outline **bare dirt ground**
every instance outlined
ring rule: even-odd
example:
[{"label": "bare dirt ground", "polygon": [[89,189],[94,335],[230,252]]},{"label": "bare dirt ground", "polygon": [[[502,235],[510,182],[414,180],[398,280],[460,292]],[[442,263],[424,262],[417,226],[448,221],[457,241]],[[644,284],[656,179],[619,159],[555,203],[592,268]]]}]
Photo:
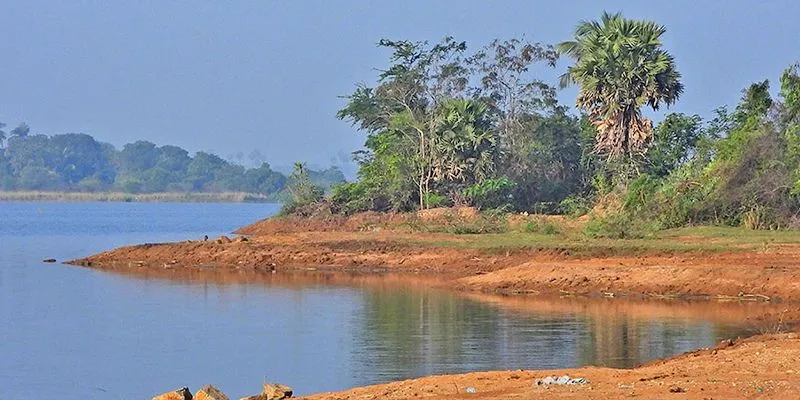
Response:
[{"label": "bare dirt ground", "polygon": [[[532,293],[578,295],[619,300],[621,305],[645,314],[671,312],[651,300],[669,298],[702,298],[773,303],[755,315],[733,316],[755,321],[773,332],[791,330],[800,319],[800,239],[775,242],[773,238],[724,238],[688,235],[618,245],[577,239],[520,234],[498,235],[463,235],[423,233],[375,228],[374,219],[334,220],[317,223],[265,220],[237,232],[249,236],[232,240],[226,238],[124,247],[69,263],[147,277],[180,276],[187,279],[210,274],[221,280],[264,279],[281,275],[287,284],[302,284],[308,280],[325,279],[337,282],[333,275],[283,274],[289,271],[327,271],[350,272],[365,284],[373,278],[415,279],[424,284],[457,289],[491,302],[494,294]],[[312,396],[313,399],[394,399],[427,398],[602,399],[635,397],[649,399],[800,398],[800,338],[795,334],[753,337],[715,349],[699,351],[629,370],[590,367],[557,371],[503,371],[429,377]],[[588,385],[533,387],[534,379],[563,374],[590,379]],[[564,307],[563,302],[548,305],[546,299],[509,305],[518,308]],[[381,216],[378,222],[398,224],[397,216]],[[474,388],[476,393],[466,393],[468,387]]]},{"label": "bare dirt ground", "polygon": [[[714,349],[703,349],[629,370],[591,367],[563,370],[477,372],[459,375],[435,376],[358,388],[336,393],[326,393],[305,397],[303,399],[324,399],[347,400],[385,399],[394,400],[423,398],[428,399],[616,399],[630,398],[653,399],[798,399],[800,395],[800,339],[796,334],[758,336],[737,342],[724,342]],[[582,385],[562,385],[536,386],[535,381],[552,375],[588,379],[590,383]],[[467,388],[475,388],[474,393],[468,393]]]},{"label": "bare dirt ground", "polygon": [[252,237],[245,241],[197,241],[129,246],[70,262],[79,265],[122,270],[127,268],[196,269],[211,268],[234,271],[243,269],[289,271],[311,269],[378,273],[389,272],[436,275],[452,278],[449,284],[459,289],[473,291],[511,293],[566,293],[603,296],[697,297],[731,297],[754,300],[800,301],[800,244],[775,245],[769,251],[701,252],[662,254],[658,251],[639,255],[571,255],[569,250],[553,248],[487,248],[463,246],[458,242],[468,240],[456,235],[383,232],[319,232],[285,233]]}]

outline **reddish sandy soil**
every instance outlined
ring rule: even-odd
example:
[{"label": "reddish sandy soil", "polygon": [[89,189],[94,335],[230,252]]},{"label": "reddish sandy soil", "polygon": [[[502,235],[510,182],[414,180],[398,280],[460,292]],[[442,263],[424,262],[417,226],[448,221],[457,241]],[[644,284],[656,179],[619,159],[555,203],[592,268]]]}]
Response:
[{"label": "reddish sandy soil", "polygon": [[[456,247],[451,244],[463,239],[452,235],[385,232],[318,232],[284,233],[252,237],[247,241],[220,242],[215,240],[129,246],[70,262],[80,265],[119,270],[144,268],[151,269],[173,269],[270,270],[273,266],[278,271],[310,269],[377,273],[390,272],[446,276],[450,285],[461,290],[510,293],[565,293],[604,296],[699,297],[734,297],[753,300],[769,300],[800,301],[800,245],[775,246],[768,252],[697,253],[670,255],[616,256],[591,257],[571,256],[566,251],[525,249],[504,250]],[[435,245],[448,240],[450,245]]]},{"label": "reddish sandy soil", "polygon": [[[281,279],[282,284],[292,285],[321,280],[334,284],[372,284],[376,280],[385,282],[387,275],[399,280],[415,279],[424,284],[458,289],[484,301],[497,301],[496,293],[580,294],[594,297],[607,307],[609,301],[631,313],[645,315],[674,312],[671,308],[652,300],[662,298],[708,298],[746,300],[772,303],[753,314],[732,314],[727,317],[769,326],[791,327],[800,317],[800,244],[770,245],[769,250],[617,256],[577,256],[568,251],[516,248],[511,251],[458,245],[467,239],[453,235],[407,233],[374,229],[358,233],[361,222],[327,221],[323,231],[314,231],[314,224],[263,222],[241,230],[249,239],[194,241],[125,247],[74,261],[70,263],[143,277],[169,277],[189,280],[213,278],[225,281],[255,281]],[[649,399],[800,398],[800,339],[794,334],[755,337],[716,349],[699,351],[629,370],[588,367],[575,370],[483,372],[450,376],[435,376],[308,397],[337,399],[486,398],[552,399],[603,399],[635,397]],[[503,300],[503,307],[563,310],[565,303],[525,296]],[[534,379],[563,374],[590,379],[590,385],[533,387]],[[319,271],[349,272],[346,279]],[[702,306],[688,313],[703,314]],[[466,393],[466,387],[476,388],[476,393]],[[300,274],[283,274],[289,271],[307,271]]]},{"label": "reddish sandy soil", "polygon": [[[604,400],[628,398],[651,399],[800,399],[800,339],[796,333],[755,337],[735,343],[722,343],[715,349],[703,349],[629,370],[589,367],[577,369],[546,371],[502,371],[469,373],[460,375],[436,376],[359,388],[337,393],[327,393],[306,397],[304,399],[330,399],[343,400],[386,399],[392,400],[409,399],[598,399]],[[588,378],[589,384],[566,386],[535,386],[535,381],[552,375]],[[476,393],[467,393],[468,387],[474,388]]]}]

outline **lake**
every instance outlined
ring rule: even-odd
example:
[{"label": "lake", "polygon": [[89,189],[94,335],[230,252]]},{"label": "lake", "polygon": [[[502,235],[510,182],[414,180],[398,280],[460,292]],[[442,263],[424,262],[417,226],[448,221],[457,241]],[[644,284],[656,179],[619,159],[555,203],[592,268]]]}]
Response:
[{"label": "lake", "polygon": [[194,390],[210,382],[234,398],[257,393],[265,380],[289,384],[301,395],[420,376],[481,370],[566,368],[593,364],[624,368],[713,344],[724,338],[752,333],[755,328],[745,320],[763,305],[601,299],[502,297],[472,294],[464,295],[431,289],[404,279],[320,273],[264,274],[253,272],[221,275],[213,271],[119,274],[60,264],[44,264],[41,259],[56,258],[59,262],[134,243],[184,240],[218,236],[277,212],[276,204],[41,203],[0,202],[0,399],[49,398],[57,391],[61,399],[141,399],[185,385]]}]

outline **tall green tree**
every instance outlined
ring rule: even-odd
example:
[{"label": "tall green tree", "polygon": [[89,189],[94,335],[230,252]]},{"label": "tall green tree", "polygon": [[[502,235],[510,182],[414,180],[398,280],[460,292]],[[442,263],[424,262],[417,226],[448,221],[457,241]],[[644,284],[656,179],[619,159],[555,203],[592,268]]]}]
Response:
[{"label": "tall green tree", "polygon": [[703,136],[702,119],[697,115],[687,115],[679,113],[671,113],[655,127],[649,146],[647,161],[648,172],[659,177],[664,177],[687,161],[692,154],[698,142]]},{"label": "tall green tree", "polygon": [[781,82],[780,95],[783,99],[785,110],[785,120],[789,123],[800,124],[800,73],[797,72],[800,68],[800,63],[796,63],[785,70],[782,75],[780,80]]},{"label": "tall green tree", "polygon": [[766,116],[775,103],[772,98],[770,92],[770,83],[768,79],[764,81],[752,84],[742,92],[743,96],[733,115],[734,122],[740,125],[748,124],[748,121],[751,125],[761,122]]},{"label": "tall green tree", "polygon": [[[487,104],[491,112],[493,128],[498,132],[497,150],[500,154],[497,167],[497,175],[509,178],[515,183],[513,196],[514,204],[519,210],[530,210],[535,202],[554,201],[552,194],[570,192],[575,188],[563,179],[571,174],[565,169],[575,169],[578,165],[573,156],[573,147],[561,145],[573,141],[573,129],[565,129],[563,122],[570,123],[569,118],[560,118],[565,112],[557,104],[555,87],[542,80],[538,74],[542,68],[553,68],[558,60],[559,54],[553,46],[516,39],[493,41],[470,59],[477,75],[477,87],[472,90],[474,96]],[[563,159],[566,165],[559,163]]]},{"label": "tall green tree", "polygon": [[525,146],[526,138],[523,121],[526,117],[550,109],[556,105],[556,89],[533,74],[532,70],[537,64],[542,63],[549,67],[554,67],[559,55],[553,46],[527,42],[516,39],[504,40],[506,41],[495,40],[477,53],[469,60],[476,70],[479,83],[472,91],[474,96],[486,102],[492,111],[497,129],[503,142],[501,146],[508,150],[509,155],[517,155],[516,149]]},{"label": "tall green tree", "polygon": [[[368,134],[366,145],[369,153],[363,160],[367,163],[376,162],[378,156],[392,158],[390,168],[401,173],[382,174],[380,169],[362,168],[362,174],[375,173],[380,174],[362,178],[378,182],[384,178],[401,180],[382,182],[378,186],[393,187],[403,187],[410,183],[416,187],[419,208],[426,208],[425,200],[430,192],[433,179],[433,156],[432,141],[438,127],[439,106],[449,99],[458,97],[465,92],[468,82],[468,69],[463,62],[467,44],[448,37],[433,46],[425,42],[395,41],[383,39],[377,44],[392,51],[389,68],[380,73],[376,88],[359,86],[353,94],[347,97],[349,103],[336,115],[341,119],[348,120]],[[409,156],[397,159],[396,155],[406,150],[411,149]],[[388,193],[390,197],[399,193]]]},{"label": "tall green tree", "polygon": [[595,149],[613,159],[623,156],[634,157],[644,153],[653,127],[652,121],[642,116],[642,106],[648,106],[655,110],[675,103],[683,91],[683,85],[673,57],[662,46],[661,38],[666,31],[665,27],[651,21],[626,19],[620,13],[612,14],[604,12],[599,21],[583,21],[575,28],[573,40],[559,43],[558,50],[576,61],[561,78],[561,87],[576,83],[580,87],[576,105],[585,111],[597,129]]},{"label": "tall green tree", "polygon": [[793,171],[793,175],[794,183],[792,189],[792,193],[797,196],[800,196],[800,75],[797,70],[800,69],[800,62],[791,66],[784,71],[780,79],[781,85],[779,94],[783,102],[781,123],[784,125],[784,135],[787,146],[790,167]]}]

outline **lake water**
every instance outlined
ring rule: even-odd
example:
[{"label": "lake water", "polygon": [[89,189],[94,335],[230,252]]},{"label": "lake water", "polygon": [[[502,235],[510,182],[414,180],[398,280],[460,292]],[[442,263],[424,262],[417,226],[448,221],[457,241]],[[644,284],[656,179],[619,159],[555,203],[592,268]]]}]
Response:
[{"label": "lake water", "polygon": [[761,306],[753,304],[672,303],[611,300],[516,298],[452,294],[396,279],[346,275],[245,273],[221,276],[216,272],[116,274],[66,265],[41,263],[42,258],[73,259],[126,244],[193,239],[223,234],[276,212],[278,206],[265,204],[20,203],[0,202],[0,399],[49,398],[72,399],[143,399],[183,385],[195,390],[207,382],[217,385],[233,399],[258,392],[264,379],[291,385],[302,395],[431,374],[457,373],[477,370],[566,368],[592,364],[625,367],[711,345],[724,338],[750,333],[754,328],[744,319]]}]

